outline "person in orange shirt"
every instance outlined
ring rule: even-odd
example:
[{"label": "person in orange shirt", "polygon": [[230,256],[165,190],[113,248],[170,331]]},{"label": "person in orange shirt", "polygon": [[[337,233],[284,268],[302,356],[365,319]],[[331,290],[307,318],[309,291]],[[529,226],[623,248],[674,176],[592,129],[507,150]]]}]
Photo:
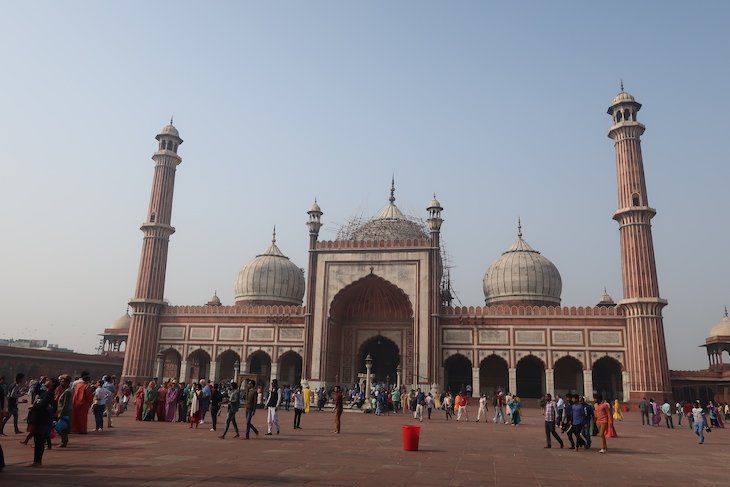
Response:
[{"label": "person in orange shirt", "polygon": [[460,407],[461,399],[461,393],[457,393],[457,394],[454,398],[453,406],[454,410],[454,414],[458,414],[458,411]]},{"label": "person in orange shirt", "polygon": [[76,434],[87,434],[87,423],[89,411],[93,401],[93,393],[90,380],[90,375],[86,372],[82,372],[81,379],[74,384],[73,389],[71,426],[71,433]]},{"label": "person in orange shirt", "polygon": [[606,435],[609,428],[613,422],[613,418],[610,406],[603,399],[601,394],[597,394],[594,396],[595,404],[594,402],[595,421],[598,428],[602,443],[602,447],[599,453],[607,453]]}]

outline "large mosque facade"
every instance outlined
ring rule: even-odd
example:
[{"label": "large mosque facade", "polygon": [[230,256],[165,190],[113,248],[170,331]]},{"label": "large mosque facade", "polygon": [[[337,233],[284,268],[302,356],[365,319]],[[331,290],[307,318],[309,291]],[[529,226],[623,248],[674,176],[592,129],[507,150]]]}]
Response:
[{"label": "large mosque facade", "polygon": [[549,393],[603,393],[608,397],[634,402],[644,396],[666,397],[671,391],[662,316],[666,302],[659,295],[650,222],[656,211],[648,203],[640,141],[645,128],[636,118],[641,105],[622,89],[607,111],[613,120],[608,135],[615,143],[619,203],[613,219],[619,224],[623,297],[617,304],[606,294],[596,306],[561,307],[562,280],[557,268],[524,240],[520,227],[515,242],[487,268],[483,283],[485,300],[482,306],[454,307],[444,276],[440,238],[443,206],[434,198],[427,206],[424,221],[405,214],[397,207],[393,185],[388,202],[376,216],[342,230],[335,240],[319,240],[323,211],[315,201],[308,213],[309,253],[305,271],[286,257],[273,237],[271,245],[242,268],[235,284],[235,304],[223,306],[216,295],[206,305],[170,306],[163,300],[169,237],[175,232],[170,222],[175,172],[182,160],[178,153],[182,138],[172,123],[159,133],[150,206],[142,229],[144,236],[135,296],[129,303],[133,311],[104,332],[108,350],[125,349],[123,377],[135,381],[174,377],[186,382],[203,377],[215,380],[231,379],[238,373],[256,374],[260,381],[293,384],[307,379],[311,387],[360,382],[366,372],[366,356],[371,356],[373,380],[434,390],[459,389],[470,384],[475,392],[491,393],[498,386],[527,398]]}]

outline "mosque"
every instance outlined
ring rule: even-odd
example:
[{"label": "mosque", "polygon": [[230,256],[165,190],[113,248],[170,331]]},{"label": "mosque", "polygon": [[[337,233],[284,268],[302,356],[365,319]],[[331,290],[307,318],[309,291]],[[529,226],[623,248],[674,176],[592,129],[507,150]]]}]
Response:
[{"label": "mosque", "polygon": [[235,304],[224,306],[215,294],[205,305],[169,306],[164,299],[168,243],[173,231],[171,216],[175,172],[182,159],[178,152],[183,141],[174,125],[166,125],[156,137],[160,145],[152,157],[155,163],[150,205],[141,229],[144,236],[135,296],[129,303],[133,310],[104,332],[105,348],[113,353],[124,350],[123,378],[135,381],[174,377],[186,382],[196,378],[229,379],[240,373],[255,374],[264,384],[275,378],[288,385],[307,380],[311,387],[359,382],[365,375],[367,360],[375,380],[434,390],[457,390],[471,384],[474,393],[492,393],[498,386],[529,399],[546,394],[602,392],[606,397],[634,402],[644,396],[669,397],[672,393],[661,309],[668,303],[660,297],[650,221],[657,211],[648,204],[640,138],[646,127],[637,120],[641,104],[622,88],[607,110],[612,122],[607,134],[614,142],[618,187],[618,207],[613,217],[619,226],[623,296],[616,304],[606,293],[597,305],[561,307],[562,277],[554,264],[526,241],[520,228],[513,244],[487,268],[483,279],[484,305],[464,307],[453,306],[441,253],[442,204],[434,198],[425,209],[424,220],[404,214],[396,204],[395,187],[380,213],[342,229],[334,240],[319,240],[323,212],[316,200],[307,212],[308,256],[306,271],[286,257],[273,237],[269,246],[241,269],[235,283]]}]

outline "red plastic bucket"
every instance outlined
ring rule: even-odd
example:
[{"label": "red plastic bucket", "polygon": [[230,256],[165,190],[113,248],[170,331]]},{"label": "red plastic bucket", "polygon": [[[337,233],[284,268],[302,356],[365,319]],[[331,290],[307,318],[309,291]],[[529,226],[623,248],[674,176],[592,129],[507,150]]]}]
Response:
[{"label": "red plastic bucket", "polygon": [[406,425],[402,425],[402,435],[403,451],[417,451],[419,442],[421,426]]}]

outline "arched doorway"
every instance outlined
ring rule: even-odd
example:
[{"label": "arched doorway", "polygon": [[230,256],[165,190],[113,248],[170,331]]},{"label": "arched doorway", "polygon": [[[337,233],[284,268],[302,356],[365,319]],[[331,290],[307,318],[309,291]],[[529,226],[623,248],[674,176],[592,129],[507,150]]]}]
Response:
[{"label": "arched doorway", "polygon": [[218,373],[220,381],[227,381],[234,380],[237,369],[235,364],[238,362],[240,368],[240,356],[232,350],[226,350],[220,355],[218,360],[219,362]]},{"label": "arched doorway", "polygon": [[210,357],[207,352],[199,348],[188,357],[189,365],[189,375],[186,382],[196,381],[200,379],[207,379],[210,368]]},{"label": "arched doorway", "polygon": [[486,394],[490,397],[494,397],[498,387],[501,387],[503,391],[508,387],[509,381],[509,374],[508,365],[505,359],[497,355],[493,354],[483,359],[480,365],[480,385],[478,394]]},{"label": "arched doorway", "polygon": [[174,349],[169,349],[164,353],[163,362],[163,370],[161,380],[166,381],[173,378],[178,379],[180,374],[181,357],[178,351]]},{"label": "arched doorway", "polygon": [[446,387],[446,391],[451,391],[453,395],[465,390],[467,385],[472,385],[472,371],[471,360],[460,354],[456,354],[449,357],[444,363],[444,379]]},{"label": "arched doorway", "polygon": [[372,359],[372,368],[371,373],[374,375],[373,382],[387,384],[396,382],[397,372],[397,367],[400,362],[399,347],[391,340],[379,335],[364,342],[360,348],[358,373],[366,373],[366,369],[365,360],[369,353]]},{"label": "arched doorway", "polygon": [[294,387],[300,384],[302,376],[302,357],[297,353],[293,351],[289,351],[281,356],[279,368],[279,383],[282,385],[287,385]]},{"label": "arched doorway", "polygon": [[584,395],[584,385],[583,366],[575,357],[569,356],[564,356],[554,363],[554,390],[556,395],[560,395],[564,397],[566,393],[571,393]]},{"label": "arched doorway", "polygon": [[529,355],[522,358],[518,363],[516,369],[517,395],[523,398],[541,398],[545,393],[545,370],[544,363],[539,359],[533,355]]},{"label": "arched doorway", "polygon": [[267,353],[260,350],[252,354],[249,359],[249,364],[248,371],[252,374],[256,374],[256,384],[264,387],[268,387],[271,374],[271,359]]},{"label": "arched doorway", "polygon": [[[412,358],[407,359],[406,344],[413,341],[413,311],[411,303],[404,291],[392,283],[375,274],[371,273],[341,289],[334,297],[330,306],[322,364],[324,376],[327,382],[351,383],[359,382],[358,374],[365,373],[364,360],[369,352],[373,357],[375,381],[384,382],[389,379],[394,384],[396,380],[396,366],[401,363],[403,382],[408,383],[413,376],[413,368]],[[372,337],[360,346],[364,337]]]},{"label": "arched doorway", "polygon": [[603,398],[609,401],[617,399],[623,402],[624,398],[621,365],[617,360],[607,356],[605,356],[593,363],[592,370],[593,387],[596,392],[601,394]]}]

